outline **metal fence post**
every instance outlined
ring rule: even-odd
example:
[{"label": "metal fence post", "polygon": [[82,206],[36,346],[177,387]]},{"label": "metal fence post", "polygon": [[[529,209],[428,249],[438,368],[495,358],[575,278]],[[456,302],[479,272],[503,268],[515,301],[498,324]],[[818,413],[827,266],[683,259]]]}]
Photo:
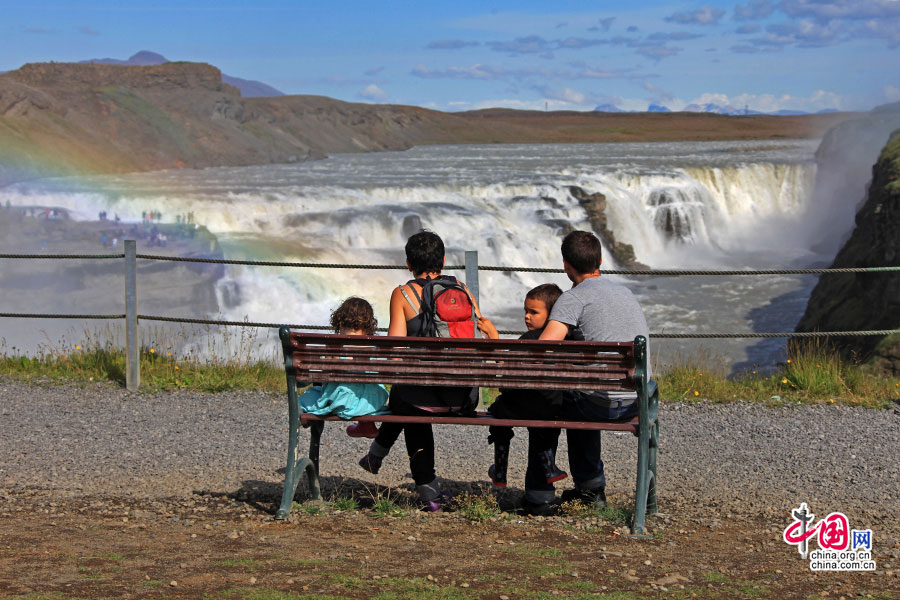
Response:
[{"label": "metal fence post", "polygon": [[140,385],[139,341],[137,311],[136,247],[136,240],[124,240],[125,259],[124,263],[125,275],[125,301],[126,323],[126,388],[131,391],[136,391]]},{"label": "metal fence post", "polygon": [[467,251],[465,253],[465,262],[466,284],[476,301],[480,307],[479,292],[478,265],[478,251]]}]

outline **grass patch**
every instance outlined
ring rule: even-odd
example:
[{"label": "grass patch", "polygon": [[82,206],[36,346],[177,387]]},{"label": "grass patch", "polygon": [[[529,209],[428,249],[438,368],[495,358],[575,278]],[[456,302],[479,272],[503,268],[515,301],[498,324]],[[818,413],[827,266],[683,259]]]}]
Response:
[{"label": "grass patch", "polygon": [[354,511],[359,508],[359,504],[356,499],[348,497],[339,497],[333,500],[332,505],[335,510],[344,511],[342,512]]},{"label": "grass patch", "polygon": [[476,592],[452,586],[443,586],[420,577],[405,578],[393,577],[387,577],[372,582],[380,590],[377,595],[372,596],[373,599],[382,600],[418,599],[427,600],[464,600],[481,594]]},{"label": "grass patch", "polygon": [[210,597],[215,597],[244,600],[349,600],[353,600],[346,596],[339,596],[315,594],[296,594],[268,589],[246,588],[234,588],[221,591]]},{"label": "grass patch", "polygon": [[108,553],[99,556],[101,559],[109,561],[118,562],[124,560],[124,555],[117,553]]},{"label": "grass patch", "polygon": [[324,559],[289,559],[283,561],[283,564],[289,568],[296,569],[317,568],[329,564],[329,561]]},{"label": "grass patch", "polygon": [[710,583],[725,583],[729,582],[729,578],[723,574],[718,572],[708,572],[703,574],[703,581]]},{"label": "grass patch", "polygon": [[219,566],[230,568],[240,568],[246,572],[251,572],[259,569],[263,567],[262,563],[254,559],[226,559],[214,563]]},{"label": "grass patch", "polygon": [[144,581],[143,586],[148,587],[158,587],[163,585],[163,581],[159,580],[152,580],[148,581]]},{"label": "grass patch", "polygon": [[466,518],[472,521],[484,521],[497,517],[501,512],[496,497],[489,493],[482,492],[477,494],[467,491],[453,498],[452,504],[455,509]]},{"label": "grass patch", "polygon": [[373,506],[373,510],[376,516],[383,518],[393,516],[401,516],[404,512],[402,508],[392,499],[389,496],[381,495],[375,499]]},{"label": "grass patch", "polygon": [[563,555],[560,550],[553,548],[509,548],[504,551],[513,554],[518,554],[527,556],[540,557],[544,558],[549,557],[555,558]]},{"label": "grass patch", "polygon": [[735,401],[749,401],[772,405],[781,405],[792,402],[811,404],[833,403],[882,409],[890,407],[900,396],[900,379],[872,375],[858,365],[843,361],[836,352],[819,343],[793,343],[789,347],[789,358],[773,370],[751,369],[733,377],[726,376],[724,366],[716,366],[702,357],[682,358],[661,370],[657,378],[661,399],[668,401],[710,401],[724,403]]},{"label": "grass patch", "polygon": [[577,518],[597,518],[616,526],[627,525],[633,520],[633,508],[627,506],[623,506],[608,504],[600,506],[589,505],[577,500],[563,503],[560,507],[561,514]]},{"label": "grass patch", "polygon": [[[139,354],[142,389],[150,391],[167,391],[189,389],[213,393],[238,389],[251,389],[286,392],[286,384],[283,368],[275,356],[276,347],[254,330],[243,328],[237,332],[223,327],[220,335],[213,335],[212,328],[184,327],[177,330],[145,327],[141,331],[142,346]],[[51,340],[42,345],[33,357],[22,356],[17,350],[0,345],[0,374],[23,381],[48,380],[54,382],[71,382],[86,383],[98,381],[125,385],[125,356],[120,331],[112,327],[85,333],[81,342],[74,343],[64,340]],[[257,358],[271,345],[270,356],[264,360]]]},{"label": "grass patch", "polygon": [[559,560],[549,560],[532,564],[530,567],[531,574],[538,577],[547,577],[567,575],[577,570],[571,562],[557,559]]},{"label": "grass patch", "polygon": [[[843,361],[834,351],[819,343],[791,343],[787,361],[773,370],[751,369],[735,376],[727,376],[725,365],[717,365],[706,356],[681,357],[659,371],[657,379],[663,401],[698,401],[723,403],[735,401],[746,401],[777,405],[795,402],[815,404],[829,403],[887,409],[900,398],[900,379],[879,376],[856,364]],[[284,393],[286,384],[278,346],[267,331],[251,328],[214,328],[210,326],[141,327],[141,387],[148,391],[167,391],[189,389],[212,393],[240,389],[261,390]],[[34,356],[26,357],[0,340],[0,374],[17,380],[85,383],[103,381],[125,386],[125,362],[122,328],[109,327],[84,333],[79,343],[49,339]],[[488,407],[494,402],[499,392],[496,388],[482,388],[482,405]]]},{"label": "grass patch", "polygon": [[301,503],[293,502],[292,508],[300,511],[308,516],[317,516],[322,513],[323,507],[320,502],[312,501]]}]

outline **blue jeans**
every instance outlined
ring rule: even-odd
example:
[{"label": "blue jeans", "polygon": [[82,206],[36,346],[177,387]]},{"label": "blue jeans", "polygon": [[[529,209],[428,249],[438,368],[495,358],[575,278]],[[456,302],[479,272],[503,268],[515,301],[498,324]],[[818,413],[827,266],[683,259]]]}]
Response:
[{"label": "blue jeans", "polygon": [[[581,490],[595,490],[606,486],[603,462],[601,458],[601,431],[575,430],[568,429],[567,437],[570,471],[575,487]],[[599,421],[614,421],[632,417],[638,413],[638,404],[636,400],[623,407],[621,401],[611,401],[609,406],[599,403],[587,394],[574,391],[565,393],[561,417],[565,420],[594,422]]]}]

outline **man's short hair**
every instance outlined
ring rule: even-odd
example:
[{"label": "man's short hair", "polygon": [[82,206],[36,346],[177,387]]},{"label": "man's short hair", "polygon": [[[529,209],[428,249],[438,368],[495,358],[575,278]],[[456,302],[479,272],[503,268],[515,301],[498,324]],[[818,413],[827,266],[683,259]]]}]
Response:
[{"label": "man's short hair", "polygon": [[561,246],[562,257],[571,267],[580,274],[589,274],[599,269],[602,259],[602,247],[599,239],[591,232],[576,230],[568,234],[564,239]]},{"label": "man's short hair", "polygon": [[445,252],[444,243],[436,233],[424,230],[409,237],[405,247],[406,257],[414,275],[430,272],[440,272],[443,267]]},{"label": "man's short hair", "polygon": [[527,292],[525,298],[528,299],[540,300],[544,303],[547,310],[550,311],[557,300],[561,296],[563,292],[560,287],[555,284],[549,283],[537,286]]}]

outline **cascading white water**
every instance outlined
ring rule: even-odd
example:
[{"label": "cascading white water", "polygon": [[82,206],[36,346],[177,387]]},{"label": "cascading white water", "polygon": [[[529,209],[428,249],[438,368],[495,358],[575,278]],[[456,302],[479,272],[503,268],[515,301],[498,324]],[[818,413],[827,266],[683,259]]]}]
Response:
[{"label": "cascading white water", "polygon": [[[608,226],[618,241],[633,244],[638,260],[651,266],[671,268],[777,266],[812,260],[806,236],[796,234],[812,208],[814,141],[767,142],[436,147],[418,148],[406,152],[340,156],[306,164],[162,172],[20,185],[0,191],[0,201],[20,205],[60,206],[82,219],[92,219],[102,209],[127,221],[138,221],[145,210],[159,211],[166,222],[188,213],[217,235],[227,258],[338,263],[403,265],[405,237],[422,226],[441,234],[448,249],[448,264],[462,264],[462,250],[478,250],[482,265],[560,267],[559,241],[569,228],[590,229],[586,212],[569,187],[605,194]],[[326,324],[330,310],[348,294],[370,298],[383,325],[387,323],[387,301],[392,287],[406,280],[406,273],[397,270],[281,269],[232,266],[219,286],[220,307],[224,318]],[[519,329],[521,299],[528,288],[550,280],[566,287],[563,274],[481,273],[482,306],[487,315],[496,315],[499,327]],[[682,313],[679,298],[652,298],[657,281],[636,285],[649,314],[667,320]],[[718,326],[727,330],[747,329],[746,314]],[[703,307],[688,308],[681,325],[691,325],[691,315]],[[653,307],[670,305],[679,308],[660,312]],[[677,318],[665,327],[680,327]],[[681,281],[670,290],[677,294]]]}]

